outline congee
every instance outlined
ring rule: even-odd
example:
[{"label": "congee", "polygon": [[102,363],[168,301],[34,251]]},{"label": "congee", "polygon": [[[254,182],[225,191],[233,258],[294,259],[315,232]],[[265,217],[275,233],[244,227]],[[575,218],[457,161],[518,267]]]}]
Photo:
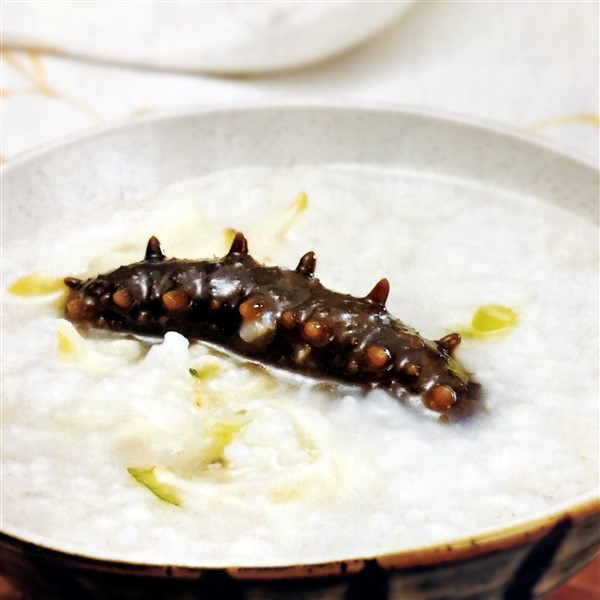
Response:
[{"label": "congee", "polygon": [[[9,245],[3,255],[3,530],[60,549],[111,559],[201,566],[294,564],[367,556],[432,545],[497,530],[559,508],[574,498],[598,494],[598,309],[597,226],[581,217],[537,199],[452,180],[346,167],[271,169],[256,167],[224,171],[171,186],[155,197],[135,200],[112,212],[58,219],[43,230]],[[427,408],[417,396],[399,399],[384,389],[365,390],[278,369],[170,331],[159,337],[132,336],[83,326],[66,319],[64,276],[84,279],[142,259],[150,235],[159,237],[169,258],[207,258],[224,256],[236,230],[245,232],[252,256],[262,263],[293,268],[309,249],[319,256],[316,275],[327,288],[362,298],[384,276],[391,282],[387,310],[432,341],[457,331],[463,336],[455,356],[482,388],[474,413],[453,419]]]}]

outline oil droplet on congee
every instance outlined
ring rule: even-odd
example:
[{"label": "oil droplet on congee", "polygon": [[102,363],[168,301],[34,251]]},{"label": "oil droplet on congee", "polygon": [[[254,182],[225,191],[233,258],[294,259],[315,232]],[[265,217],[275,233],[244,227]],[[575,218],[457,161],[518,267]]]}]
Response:
[{"label": "oil droplet on congee", "polygon": [[49,295],[61,291],[66,291],[67,288],[62,278],[55,278],[49,277],[36,273],[32,273],[16,280],[8,289],[11,294],[28,297],[33,296]]},{"label": "oil droplet on congee", "polygon": [[491,304],[479,306],[473,316],[470,326],[459,331],[464,337],[479,338],[483,338],[499,334],[509,333],[518,323],[518,316],[516,312],[509,307],[502,305]]}]

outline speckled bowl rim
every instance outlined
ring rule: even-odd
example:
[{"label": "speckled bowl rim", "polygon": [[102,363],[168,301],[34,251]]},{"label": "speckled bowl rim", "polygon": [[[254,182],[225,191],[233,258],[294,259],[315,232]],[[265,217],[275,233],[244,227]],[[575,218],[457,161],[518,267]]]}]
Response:
[{"label": "speckled bowl rim", "polygon": [[201,115],[206,116],[217,113],[258,112],[268,112],[286,110],[321,110],[389,113],[394,114],[401,113],[410,117],[422,117],[441,122],[482,129],[491,134],[503,136],[554,153],[560,158],[574,160],[600,173],[600,158],[584,153],[534,132],[516,128],[494,120],[441,109],[425,108],[413,105],[380,101],[370,101],[343,99],[332,102],[315,101],[308,98],[291,100],[286,98],[267,102],[255,99],[222,103],[209,103],[173,110],[119,119],[107,124],[94,125],[84,130],[45,143],[17,154],[6,162],[0,163],[0,171],[5,174],[25,162],[53,151],[98,137],[102,137],[116,131],[125,132],[130,129],[136,129],[139,125]]},{"label": "speckled bowl rim", "polygon": [[[233,577],[253,580],[292,579],[300,577],[326,577],[360,572],[368,561],[374,560],[384,568],[393,570],[463,561],[473,557],[513,548],[525,543],[536,542],[563,520],[574,524],[600,513],[600,494],[594,489],[553,507],[543,514],[486,530],[479,534],[435,544],[357,558],[338,559],[315,563],[305,563],[273,566],[231,565],[226,567],[177,564],[165,564],[101,558],[86,553],[66,551],[44,541],[32,541],[18,533],[0,530],[0,546],[3,542],[24,552],[39,551],[51,554],[56,560],[77,565],[89,570],[120,572],[131,574],[132,570],[142,575],[165,575],[183,578],[196,578],[201,572],[224,568]],[[189,117],[209,117],[213,114],[280,111],[328,110],[403,114],[408,117],[428,118],[440,122],[481,129],[493,136],[499,135],[553,154],[558,158],[577,162],[582,166],[593,169],[599,176],[598,162],[594,157],[579,154],[534,134],[482,119],[475,119],[443,111],[424,110],[416,107],[376,102],[343,102],[329,103],[284,100],[268,104],[257,102],[233,103],[226,105],[211,105],[125,120],[72,135],[23,153],[0,165],[2,177],[38,158],[84,141],[92,141],[115,132],[126,134],[142,125]]]}]

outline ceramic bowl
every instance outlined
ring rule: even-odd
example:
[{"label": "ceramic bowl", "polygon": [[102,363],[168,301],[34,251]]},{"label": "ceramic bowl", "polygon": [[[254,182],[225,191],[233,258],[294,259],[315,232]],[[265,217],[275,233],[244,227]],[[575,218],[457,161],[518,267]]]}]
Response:
[{"label": "ceramic bowl", "polygon": [[[171,183],[220,169],[234,166],[352,163],[411,170],[439,177],[466,178],[479,184],[537,196],[598,222],[598,172],[593,166],[519,133],[447,117],[386,107],[319,106],[286,104],[267,107],[215,108],[130,122],[43,148],[3,165],[2,231],[6,248],[26,229],[32,231],[67,210],[84,218],[88,210],[115,207],[115,203],[156,192]],[[412,549],[386,555],[324,563],[266,567],[249,566],[212,569],[197,565],[133,564],[67,552],[58,545],[34,543],[25,524],[3,523],[0,541],[2,570],[30,598],[156,598],[323,599],[510,599],[541,598],[588,563],[600,548],[600,503],[594,490],[541,515],[494,531],[437,546]]]}]

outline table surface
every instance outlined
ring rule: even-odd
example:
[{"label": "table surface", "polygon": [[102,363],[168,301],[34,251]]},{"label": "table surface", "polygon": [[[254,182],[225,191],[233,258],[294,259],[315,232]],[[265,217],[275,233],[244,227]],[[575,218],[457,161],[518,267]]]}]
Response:
[{"label": "table surface", "polygon": [[[599,156],[599,2],[545,2],[505,3],[424,1],[416,3],[404,15],[369,42],[338,57],[310,67],[258,77],[230,78],[132,68],[8,48],[2,50],[2,143],[0,161],[6,162],[23,152],[68,135],[111,122],[169,110],[250,100],[305,99],[315,101],[378,101],[443,111],[502,124],[533,133],[597,165]],[[551,595],[548,600],[600,600],[600,558]],[[14,600],[21,597],[5,578],[0,577],[0,600]]]}]

